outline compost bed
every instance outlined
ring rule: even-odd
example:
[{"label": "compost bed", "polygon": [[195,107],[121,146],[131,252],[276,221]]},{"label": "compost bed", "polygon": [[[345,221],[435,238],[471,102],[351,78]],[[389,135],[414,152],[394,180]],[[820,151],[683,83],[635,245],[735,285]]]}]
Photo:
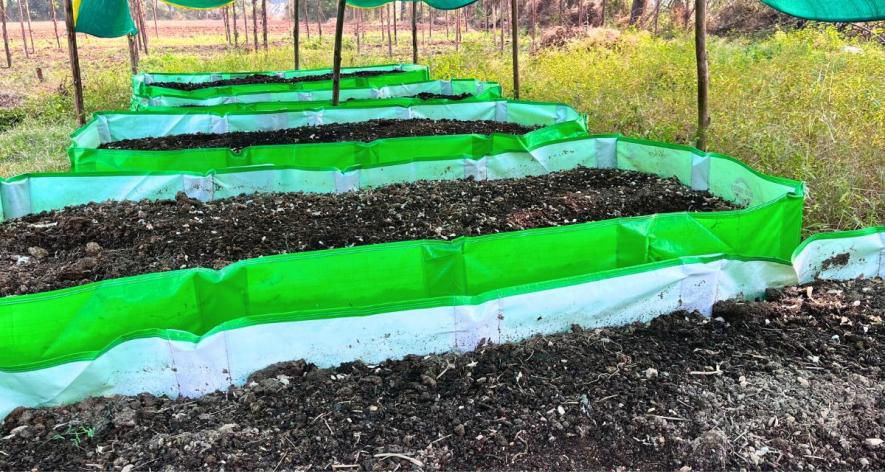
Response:
[{"label": "compost bed", "polygon": [[197,399],[171,399],[149,395],[88,400],[62,408],[13,411],[0,428],[0,470],[108,468],[134,466],[134,470],[220,469],[319,470],[429,469],[658,470],[784,469],[789,470],[883,470],[885,462],[885,384],[883,376],[885,281],[873,279],[823,283],[769,291],[770,302],[717,304],[712,320],[680,311],[645,324],[532,338],[518,344],[484,345],[473,353],[415,356],[371,366],[357,362],[323,370],[301,361],[276,365],[254,374],[247,385]]},{"label": "compost bed", "polygon": [[81,206],[0,223],[0,296],[40,292],[112,278],[198,266],[220,268],[235,261],[262,256],[405,240],[442,239],[540,227],[547,227],[620,217],[683,211],[715,211],[735,208],[706,192],[693,191],[674,180],[641,173],[616,170],[579,168],[573,170],[519,179],[491,180],[424,181],[340,194],[256,194],[204,203],[187,198],[183,193],[173,201],[110,202]]},{"label": "compost bed", "polygon": [[[158,82],[147,84],[153,87],[159,87],[185,91],[191,91],[208,88],[216,87],[242,85],[265,84],[291,84],[303,82],[311,82],[332,80],[334,74],[330,73],[323,74],[288,78],[272,75],[256,74],[238,78],[226,79],[208,82],[192,83],[168,82]],[[347,73],[341,73],[341,78],[364,77],[374,77],[384,75],[392,75],[405,72],[401,70],[377,70],[375,71],[359,71]]]},{"label": "compost bed", "polygon": [[227,148],[238,150],[251,146],[317,143],[329,143],[347,141],[368,142],[384,138],[473,134],[487,135],[498,133],[522,135],[540,127],[528,127],[512,123],[492,121],[409,119],[400,120],[390,119],[380,119],[350,123],[337,123],[299,127],[268,131],[258,131],[218,133],[196,133],[122,140],[102,144],[99,149],[154,150],[175,150],[205,148]]}]

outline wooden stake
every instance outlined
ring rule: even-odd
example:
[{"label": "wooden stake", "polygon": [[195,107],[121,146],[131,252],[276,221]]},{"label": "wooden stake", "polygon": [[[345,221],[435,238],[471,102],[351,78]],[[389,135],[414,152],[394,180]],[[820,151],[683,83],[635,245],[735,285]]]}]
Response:
[{"label": "wooden stake", "polygon": [[65,20],[71,69],[73,78],[74,96],[74,102],[78,123],[81,125],[85,124],[85,114],[83,100],[83,96],[82,81],[79,60],[73,13],[72,0],[64,0],[65,10]]},{"label": "wooden stake", "polygon": [[300,67],[300,29],[299,6],[299,0],[293,0],[294,4],[293,11],[294,20],[293,25],[293,36],[294,58],[294,67],[297,71]]},{"label": "wooden stake", "polygon": [[308,6],[308,1],[304,0],[303,7],[303,12],[304,16],[306,33],[308,41],[310,38],[310,24]]},{"label": "wooden stake", "polygon": [[230,23],[229,12],[229,7],[225,6],[222,10],[222,17],[225,34],[226,41],[229,46],[232,42],[231,39]]},{"label": "wooden stake", "polygon": [[5,1],[6,0],[0,0],[0,23],[2,23],[2,30],[5,53],[6,60],[8,69],[12,67],[12,57],[10,49],[7,27]]},{"label": "wooden stake", "polygon": [[518,5],[517,0],[511,0],[511,22],[512,44],[513,79],[514,98],[519,99],[520,95],[519,57],[518,24]]},{"label": "wooden stake", "polygon": [[708,94],[709,80],[708,63],[706,45],[706,0],[695,0],[696,5],[695,12],[695,39],[697,66],[698,82],[698,121],[697,140],[696,147],[701,150],[706,150],[706,134],[710,121],[708,106]]},{"label": "wooden stake", "polygon": [[321,4],[320,0],[317,0],[316,5],[316,18],[319,38],[322,39],[323,34],[322,29],[322,15]]},{"label": "wooden stake", "polygon": [[340,86],[341,66],[342,56],[341,58],[344,24],[344,19],[346,4],[346,0],[338,0],[336,26],[334,44],[333,69],[333,89],[332,106],[338,106],[340,102]]},{"label": "wooden stake", "polygon": [[249,38],[248,19],[247,0],[243,0],[243,7],[242,11],[243,15],[244,35],[244,46],[247,51],[249,48]]},{"label": "wooden stake", "polygon": [[411,20],[412,32],[413,61],[414,64],[418,64],[418,48],[417,25],[417,13],[416,2],[411,2],[412,16]]},{"label": "wooden stake", "polygon": [[[153,0],[152,8],[153,16],[153,20],[155,28],[155,35],[158,39],[160,36],[158,25],[158,0]],[[225,8],[225,12],[227,13],[227,8]],[[228,17],[228,23],[230,22]],[[228,28],[229,28],[229,24],[228,24]]]},{"label": "wooden stake", "polygon": [[394,45],[395,43],[398,47],[397,15],[397,9],[398,11],[397,5],[395,0],[393,3],[393,23]]},{"label": "wooden stake", "polygon": [[387,18],[387,23],[386,27],[388,50],[388,56],[391,57],[393,56],[392,42],[391,23],[391,15],[392,9],[390,4],[386,4],[385,7]]},{"label": "wooden stake", "polygon": [[134,76],[138,73],[139,59],[139,53],[138,48],[137,41],[134,35],[127,35],[127,39],[129,50],[131,67],[131,71]]},{"label": "wooden stake", "polygon": [[141,36],[143,49],[146,56],[149,54],[148,46],[149,42],[148,40],[147,29],[145,26],[145,17],[143,5],[141,0],[135,0],[136,9],[137,15],[137,27]]}]

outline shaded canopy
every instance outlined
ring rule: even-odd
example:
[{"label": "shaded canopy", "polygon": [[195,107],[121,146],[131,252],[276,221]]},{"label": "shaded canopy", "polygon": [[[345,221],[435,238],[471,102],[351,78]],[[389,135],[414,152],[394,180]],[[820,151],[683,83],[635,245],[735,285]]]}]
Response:
[{"label": "shaded canopy", "polygon": [[404,1],[409,2],[422,1],[435,9],[446,10],[453,10],[465,7],[476,2],[478,0],[347,0],[347,4],[355,7],[364,8],[372,8],[381,6],[394,1]]},{"label": "shaded canopy", "polygon": [[852,22],[885,20],[885,0],[761,0],[766,4],[789,15],[810,20],[830,22]]}]

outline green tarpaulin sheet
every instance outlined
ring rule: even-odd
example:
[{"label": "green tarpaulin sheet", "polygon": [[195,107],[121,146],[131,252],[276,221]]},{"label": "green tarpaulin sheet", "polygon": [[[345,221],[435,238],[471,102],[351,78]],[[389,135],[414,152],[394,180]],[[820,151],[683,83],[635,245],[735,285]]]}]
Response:
[{"label": "green tarpaulin sheet", "polygon": [[852,22],[885,20],[885,0],[761,0],[766,4],[780,11],[793,16],[806,19],[829,22]]},{"label": "green tarpaulin sheet", "polygon": [[233,3],[233,0],[160,0],[175,7],[193,9],[209,9],[222,7],[227,5]]},{"label": "green tarpaulin sheet", "polygon": [[[434,8],[442,10],[455,10],[467,6],[476,2],[478,0],[420,0]],[[378,7],[391,2],[394,0],[348,0],[347,4],[351,6],[363,8],[369,8]],[[406,2],[410,2],[410,0],[406,0]],[[417,0],[411,0],[412,1],[419,1]]]}]

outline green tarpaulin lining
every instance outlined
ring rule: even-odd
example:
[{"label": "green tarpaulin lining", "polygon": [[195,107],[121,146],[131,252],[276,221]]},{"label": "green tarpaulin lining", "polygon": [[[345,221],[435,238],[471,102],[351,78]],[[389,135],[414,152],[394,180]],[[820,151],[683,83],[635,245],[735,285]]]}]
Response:
[{"label": "green tarpaulin lining", "polygon": [[[133,77],[133,96],[140,97],[164,96],[197,99],[207,99],[215,97],[251,93],[264,93],[302,91],[331,90],[332,80],[292,83],[233,85],[186,91],[152,86],[151,83],[168,82],[202,83],[241,77],[258,74],[267,75],[275,75],[288,78],[331,73],[331,69],[315,69],[313,70],[265,72],[190,74],[140,74]],[[342,69],[346,72],[352,72],[370,70],[386,70],[402,72],[369,77],[342,77],[341,88],[374,88],[389,85],[430,81],[429,69],[425,66],[405,64],[389,65]]]},{"label": "green tarpaulin lining", "polygon": [[193,341],[220,330],[275,322],[359,316],[401,310],[463,304],[644,271],[650,267],[683,264],[675,258],[715,254],[786,261],[799,242],[804,197],[801,183],[760,175],[735,159],[680,147],[619,138],[616,144],[617,167],[672,176],[692,182],[699,168],[707,169],[710,192],[724,198],[753,205],[745,210],[708,213],[678,213],[629,218],[444,241],[415,241],[269,257],[239,262],[221,270],[195,269],[160,273],[107,281],[41,294],[5,297],[0,302],[0,369],[11,371],[34,369],[77,360],[87,360],[128,339],[152,337]]},{"label": "green tarpaulin lining", "polygon": [[[299,111],[272,111],[261,113],[208,113],[196,107],[177,113],[143,112],[97,113],[91,122],[73,134],[69,155],[73,172],[94,172],[117,171],[128,172],[169,170],[203,172],[231,167],[270,165],[345,170],[355,166],[368,167],[408,162],[436,160],[457,157],[474,158],[511,151],[525,151],[556,141],[587,136],[585,118],[567,105],[507,100],[429,104],[414,100],[406,100],[408,106],[380,107],[369,102],[348,107],[316,108]],[[202,132],[269,130],[323,123],[356,122],[379,118],[400,119],[412,117],[445,118],[453,116],[463,119],[481,119],[506,121],[529,126],[538,125],[545,127],[520,136],[503,134],[412,137],[384,139],[369,143],[351,142],[288,145],[252,146],[237,152],[224,148],[165,151],[143,151],[98,149],[99,144],[125,139]]]},{"label": "green tarpaulin lining", "polygon": [[[331,106],[331,90],[320,90],[307,92],[248,93],[197,100],[163,96],[143,97],[133,97],[131,111],[151,111],[178,112],[183,107],[197,107],[214,112],[255,112],[276,109],[298,110],[314,107],[324,107]],[[498,83],[456,79],[448,81],[432,81],[389,85],[378,88],[364,88],[342,89],[340,107],[365,106],[367,99],[378,105],[402,105],[406,97],[424,93],[432,93],[452,95],[470,94],[474,97],[462,101],[484,101],[502,98],[502,88]],[[424,103],[438,103],[446,99],[433,99],[420,101]]]},{"label": "green tarpaulin lining", "polygon": [[766,4],[789,15],[805,19],[829,22],[857,22],[885,20],[885,0],[761,0]]},{"label": "green tarpaulin lining", "polygon": [[192,9],[208,9],[219,8],[230,4],[234,2],[234,0],[161,0],[161,1],[174,7]]},{"label": "green tarpaulin lining", "polygon": [[75,31],[103,38],[114,38],[136,33],[137,31],[130,14],[128,0],[74,0],[73,5],[75,16]]},{"label": "green tarpaulin lining", "polygon": [[[432,7],[441,10],[453,10],[465,7],[476,2],[478,0],[397,0],[406,3],[412,3],[418,1],[422,1]],[[347,0],[348,5],[361,8],[372,8],[384,5],[392,2],[395,0]]]}]

